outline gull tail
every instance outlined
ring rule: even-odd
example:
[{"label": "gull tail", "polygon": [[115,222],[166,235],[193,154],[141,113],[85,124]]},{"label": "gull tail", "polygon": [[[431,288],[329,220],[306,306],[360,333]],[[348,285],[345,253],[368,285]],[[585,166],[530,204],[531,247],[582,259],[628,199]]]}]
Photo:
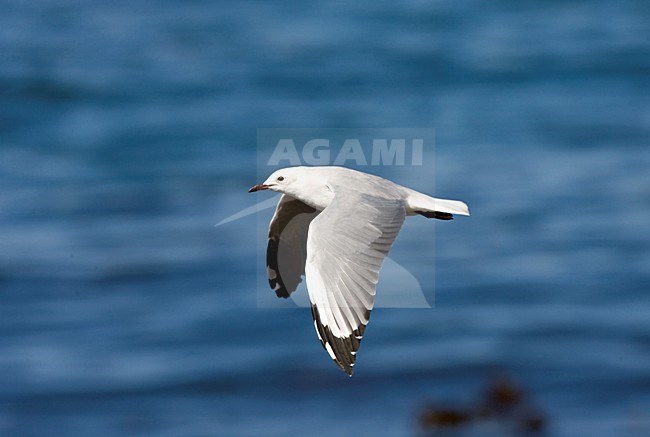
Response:
[{"label": "gull tail", "polygon": [[409,190],[407,199],[408,209],[407,213],[411,215],[418,214],[422,215],[428,218],[434,218],[444,220],[451,220],[455,214],[468,216],[470,215],[468,207],[465,203],[461,201],[435,198],[413,190]]}]

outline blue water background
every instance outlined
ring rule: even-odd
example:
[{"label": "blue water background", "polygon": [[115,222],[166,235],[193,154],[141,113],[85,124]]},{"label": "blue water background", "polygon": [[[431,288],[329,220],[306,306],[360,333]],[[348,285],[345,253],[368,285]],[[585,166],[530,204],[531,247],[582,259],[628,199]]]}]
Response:
[{"label": "blue water background", "polygon": [[[469,404],[494,372],[507,372],[522,383],[549,420],[548,435],[635,436],[650,429],[650,138],[648,11],[646,1],[397,2],[129,1],[6,0],[0,22],[0,435],[412,435],[417,432],[417,412],[428,399]],[[263,247],[255,215],[215,228],[213,224],[267,196],[245,194],[257,178],[257,127],[435,127],[435,159],[420,168],[380,167],[372,171],[439,196],[466,200],[474,215],[445,224],[410,218],[391,252],[392,259],[409,269],[435,303],[435,309],[378,309],[373,314],[352,380],[335,368],[317,341],[308,308],[268,309],[257,307]]]}]

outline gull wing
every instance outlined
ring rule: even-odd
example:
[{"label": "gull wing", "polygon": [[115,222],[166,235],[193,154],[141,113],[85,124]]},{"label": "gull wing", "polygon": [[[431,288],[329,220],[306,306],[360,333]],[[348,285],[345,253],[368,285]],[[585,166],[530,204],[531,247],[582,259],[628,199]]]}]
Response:
[{"label": "gull wing", "polygon": [[357,352],[373,307],[378,274],[382,264],[405,219],[405,201],[398,199],[388,199],[338,190],[329,206],[310,223],[307,244],[306,279],[316,331],[323,346],[338,366],[351,377]]},{"label": "gull wing", "polygon": [[292,292],[296,290],[305,271],[307,237],[309,225],[314,218],[318,215],[319,211],[288,195],[283,194],[278,202],[275,213],[269,225],[268,241],[266,258],[267,266],[267,274],[270,286],[276,293],[278,297],[288,298]]}]

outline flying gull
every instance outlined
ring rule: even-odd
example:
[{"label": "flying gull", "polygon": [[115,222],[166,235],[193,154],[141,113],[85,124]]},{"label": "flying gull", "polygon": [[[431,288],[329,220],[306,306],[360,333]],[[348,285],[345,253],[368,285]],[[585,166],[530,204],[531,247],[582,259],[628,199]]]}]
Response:
[{"label": "flying gull", "polygon": [[269,227],[267,254],[267,273],[270,285],[279,297],[288,298],[305,276],[315,328],[323,346],[338,366],[351,377],[356,355],[373,307],[376,286],[381,265],[407,216],[419,215],[442,220],[451,220],[455,214],[470,215],[467,205],[460,201],[434,198],[377,176],[342,167],[326,166],[322,167],[292,167],[275,171],[264,183],[253,186],[248,192],[270,189],[282,193]]}]

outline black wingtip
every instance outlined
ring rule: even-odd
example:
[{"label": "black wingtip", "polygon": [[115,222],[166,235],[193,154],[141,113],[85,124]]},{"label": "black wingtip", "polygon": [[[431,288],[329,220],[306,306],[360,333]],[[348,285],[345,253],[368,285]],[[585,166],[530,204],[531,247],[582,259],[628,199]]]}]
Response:
[{"label": "black wingtip", "polygon": [[290,295],[284,286],[281,285],[279,289],[275,289],[277,283],[273,280],[269,280],[270,287],[275,291],[277,297],[280,298],[288,299]]},{"label": "black wingtip", "polygon": [[347,374],[348,377],[352,377],[354,371],[353,367],[355,363],[347,364],[347,365],[341,362],[337,359],[333,359],[333,361],[343,372]]},{"label": "black wingtip", "polygon": [[414,211],[418,214],[428,218],[432,218],[442,220],[453,220],[453,215],[454,214],[435,211]]},{"label": "black wingtip", "polygon": [[269,278],[268,280],[270,288],[275,291],[277,297],[284,298],[288,298],[290,295],[280,275],[279,270],[277,257],[278,247],[278,240],[275,238],[270,238],[268,242],[267,251],[267,271],[272,270],[275,276],[274,278]]},{"label": "black wingtip", "polygon": [[[350,377],[352,377],[354,368],[356,361],[356,357],[366,326],[362,324],[346,338],[342,338],[334,336],[329,328],[321,324],[318,309],[314,304],[311,307],[316,329],[320,342],[338,367]],[[366,321],[370,316],[370,310],[366,310]]]}]

